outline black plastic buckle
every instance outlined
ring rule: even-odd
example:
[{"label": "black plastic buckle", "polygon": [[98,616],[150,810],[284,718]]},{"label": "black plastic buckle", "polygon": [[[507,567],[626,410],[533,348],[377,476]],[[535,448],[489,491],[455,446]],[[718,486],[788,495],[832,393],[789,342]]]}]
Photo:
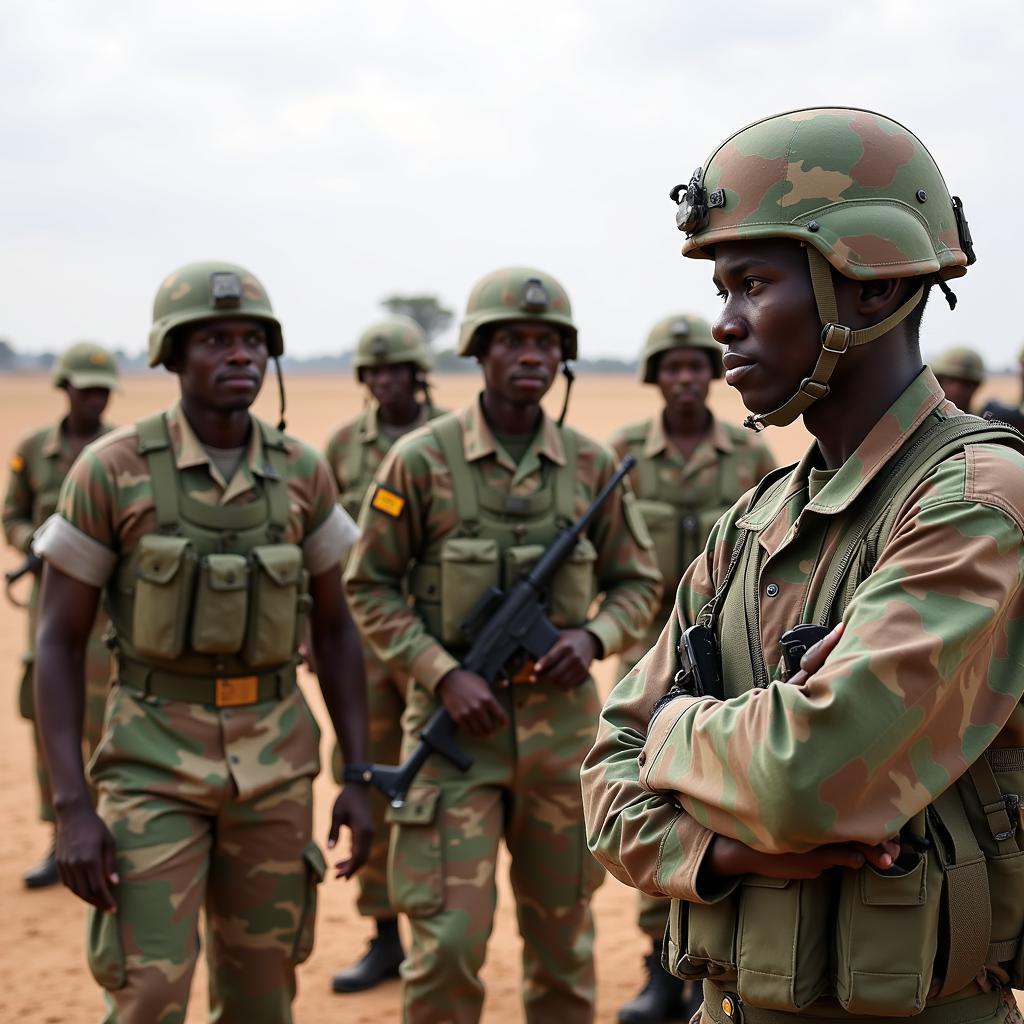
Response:
[{"label": "black plastic buckle", "polygon": [[976,263],[976,256],[973,246],[973,241],[967,220],[964,211],[962,200],[956,196],[952,196],[952,203],[953,211],[955,217],[960,245],[967,258],[968,266]]}]

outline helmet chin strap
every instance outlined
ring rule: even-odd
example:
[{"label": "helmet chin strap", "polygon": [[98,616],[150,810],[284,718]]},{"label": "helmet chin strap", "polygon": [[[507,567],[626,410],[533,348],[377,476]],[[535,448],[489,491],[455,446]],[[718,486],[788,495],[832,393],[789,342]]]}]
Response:
[{"label": "helmet chin strap", "polygon": [[275,356],[273,358],[278,387],[279,407],[279,419],[277,427],[279,431],[284,432],[286,428],[285,412],[286,406],[286,401],[282,370],[281,369],[279,358]]},{"label": "helmet chin strap", "polygon": [[569,365],[567,360],[563,360],[562,364],[561,371],[566,380],[566,388],[561,411],[557,422],[559,426],[563,425],[567,413],[572,386],[575,379],[575,374]]},{"label": "helmet chin strap", "polygon": [[821,325],[821,349],[812,373],[802,381],[797,392],[779,408],[764,414],[749,414],[744,421],[744,426],[757,432],[767,426],[786,426],[793,422],[815,402],[830,394],[829,381],[841,356],[851,348],[871,342],[886,334],[905,319],[923,299],[925,292],[924,286],[919,287],[900,307],[879,323],[871,327],[853,330],[838,323],[837,300],[829,263],[817,249],[809,245],[806,247],[812,284]]}]

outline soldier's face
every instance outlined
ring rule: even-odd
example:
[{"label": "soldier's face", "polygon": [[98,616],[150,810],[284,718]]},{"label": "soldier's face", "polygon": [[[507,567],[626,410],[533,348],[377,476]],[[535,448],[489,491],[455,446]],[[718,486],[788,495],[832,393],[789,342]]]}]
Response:
[{"label": "soldier's face", "polygon": [[562,358],[563,339],[560,331],[547,323],[523,321],[497,325],[493,330],[486,351],[478,358],[483,370],[486,388],[515,405],[527,405],[539,403],[552,385]]},{"label": "soldier's face", "polygon": [[959,409],[965,412],[969,411],[972,402],[979,385],[971,381],[945,375],[936,375],[936,379],[948,399],[954,403]]},{"label": "soldier's face", "polygon": [[361,370],[362,381],[366,385],[374,399],[383,406],[406,404],[415,398],[415,367],[410,363],[370,366]]},{"label": "soldier's face", "polygon": [[726,383],[738,390],[748,411],[762,414],[780,406],[797,391],[803,378],[809,375],[820,351],[820,326],[805,252],[794,240],[774,239],[718,243],[715,247],[714,282],[724,303],[711,328],[714,338],[725,346],[724,361]]},{"label": "soldier's face", "polygon": [[705,405],[713,373],[712,361],[708,352],[697,348],[680,348],[661,353],[655,376],[656,383],[662,394],[667,407],[687,411],[701,408]]},{"label": "soldier's face", "polygon": [[259,321],[243,318],[226,318],[200,322],[185,328],[175,370],[179,375],[181,390],[194,401],[213,409],[228,411],[248,408],[258,395],[265,374],[268,358],[267,332]]},{"label": "soldier's face", "polygon": [[67,384],[65,389],[68,397],[69,411],[74,419],[79,422],[85,422],[98,424],[110,398],[110,392],[107,388],[95,387],[80,389]]}]

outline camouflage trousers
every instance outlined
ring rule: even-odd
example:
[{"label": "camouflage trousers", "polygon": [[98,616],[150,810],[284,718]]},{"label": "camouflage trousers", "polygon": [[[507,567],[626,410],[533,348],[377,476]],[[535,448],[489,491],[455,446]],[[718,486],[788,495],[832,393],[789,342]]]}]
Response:
[{"label": "camouflage trousers", "polygon": [[90,910],[87,949],[90,969],[106,993],[108,1024],[178,1024],[185,1020],[191,980],[198,955],[200,909],[204,909],[211,1019],[226,1024],[288,1024],[296,987],[295,968],[313,949],[317,884],[324,875],[324,858],[311,838],[312,779],[318,768],[319,730],[299,692],[282,700],[228,709],[156,699],[116,686],[108,703],[104,736],[89,768],[99,793],[98,811],[116,839],[117,854],[116,914]]},{"label": "camouflage trousers", "polygon": [[[401,756],[402,738],[401,718],[404,711],[407,685],[406,677],[388,671],[384,664],[374,654],[367,643],[363,647],[366,672],[368,715],[368,758],[373,763],[396,764]],[[390,830],[385,818],[387,803],[382,794],[373,788],[370,797],[373,811],[374,839],[367,862],[356,876],[359,889],[356,906],[360,915],[379,920],[396,917],[388,896],[387,870]],[[339,746],[335,743],[332,754],[332,773],[336,783],[341,784],[342,761]]]},{"label": "camouflage trousers", "polygon": [[[403,1020],[409,1024],[470,1024],[479,1020],[485,992],[478,975],[484,960],[496,902],[495,864],[502,838],[511,854],[510,877],[523,944],[523,1001],[527,1023],[590,1024],[594,1010],[593,922],[589,902],[604,873],[586,846],[579,775],[581,762],[593,741],[600,705],[592,679],[570,694],[540,685],[509,687],[498,692],[511,724],[487,738],[457,737],[475,763],[465,775],[439,757],[428,759],[404,808],[388,810],[393,824],[389,876],[392,904],[411,918],[412,947],[402,967]],[[438,702],[420,687],[412,685],[404,723],[406,752]]]},{"label": "camouflage trousers", "polygon": [[[668,924],[671,899],[638,893],[637,906],[638,910],[637,923],[640,930],[652,940],[655,950],[660,950]],[[648,634],[645,642],[627,651],[617,662],[614,677],[616,683],[631,671],[657,639],[658,631]]]},{"label": "camouflage trousers", "polygon": [[[83,723],[83,763],[87,762],[98,745],[102,730],[105,705],[110,686],[111,654],[102,638],[109,620],[100,614],[91,632],[86,649],[85,677],[86,687]],[[35,771],[39,800],[39,816],[41,821],[53,824],[55,819],[49,773],[35,721],[33,682],[34,659],[31,650],[23,658],[23,671],[18,698],[20,715],[32,723]],[[30,629],[34,628],[35,615],[30,618]]]}]

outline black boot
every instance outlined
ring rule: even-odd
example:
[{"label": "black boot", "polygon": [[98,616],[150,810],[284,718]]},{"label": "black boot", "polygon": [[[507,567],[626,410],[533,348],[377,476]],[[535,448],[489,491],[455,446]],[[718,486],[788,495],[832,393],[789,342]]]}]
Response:
[{"label": "black boot", "polygon": [[[684,996],[684,982],[665,971],[661,964],[659,952],[653,952],[644,958],[645,969],[648,974],[648,981],[635,998],[620,1008],[618,1014],[619,1024],[659,1024],[663,1022],[688,1020],[692,1013]],[[700,1006],[700,995],[698,990],[695,1006]]]},{"label": "black boot", "polygon": [[332,991],[336,993],[347,993],[367,990],[386,980],[399,977],[399,968],[404,958],[404,954],[398,930],[397,919],[377,920],[377,936],[371,940],[367,952],[357,963],[335,974],[332,979]]},{"label": "black boot", "polygon": [[42,860],[22,876],[24,886],[29,889],[38,889],[52,886],[60,882],[55,853],[55,839],[48,852]]}]

